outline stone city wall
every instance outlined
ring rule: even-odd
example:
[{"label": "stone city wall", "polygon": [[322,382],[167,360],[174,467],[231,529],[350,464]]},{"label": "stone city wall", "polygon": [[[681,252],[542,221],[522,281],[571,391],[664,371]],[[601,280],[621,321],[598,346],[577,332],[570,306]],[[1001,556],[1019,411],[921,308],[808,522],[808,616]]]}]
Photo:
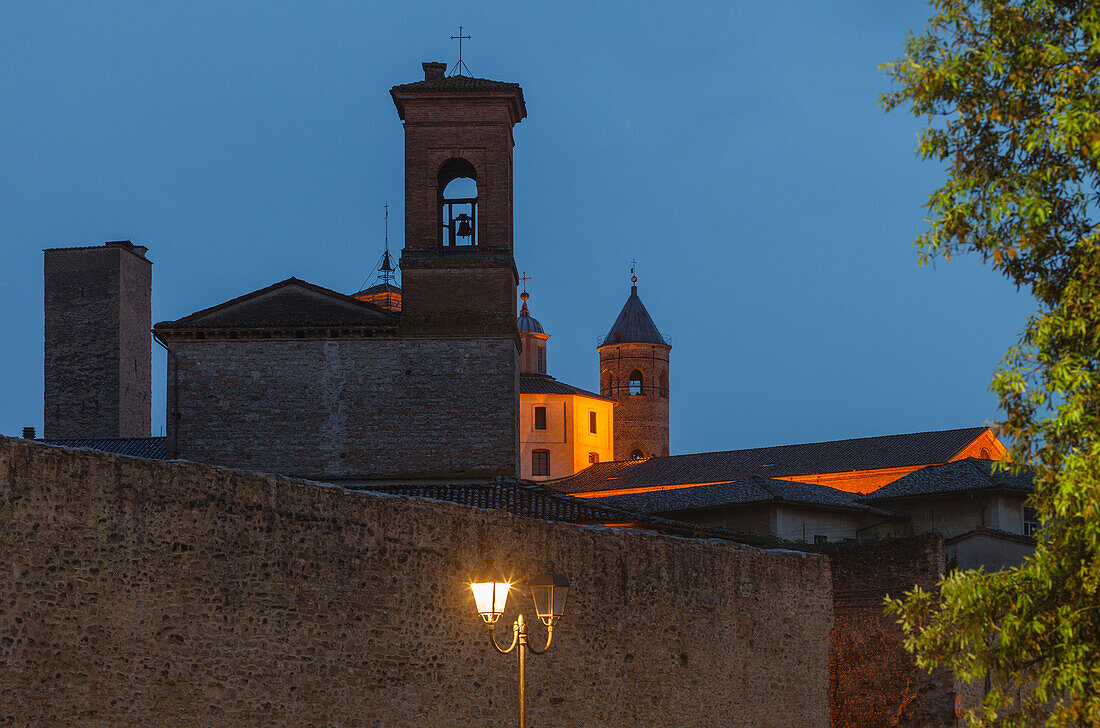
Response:
[{"label": "stone city wall", "polygon": [[832,565],[835,620],[831,636],[830,661],[830,703],[832,728],[882,728],[889,725],[904,728],[938,728],[955,725],[954,707],[955,685],[951,671],[937,670],[930,674],[917,668],[914,657],[903,648],[903,635],[894,617],[883,614],[884,596],[898,597],[918,584],[929,590],[937,583],[944,569],[943,539],[934,534],[913,538],[819,546],[812,549],[829,557]]},{"label": "stone city wall", "polygon": [[[829,562],[816,554],[764,551],[729,543],[673,538],[633,531],[544,522],[427,500],[357,494],[335,487],[183,462],[146,461],[2,438],[0,459],[0,726],[506,726],[515,720],[515,656],[494,653],[474,611],[465,576],[487,555],[519,575],[552,558],[576,585],[549,654],[528,657],[529,723],[534,726],[680,726],[825,727],[829,722],[827,652],[832,615]],[[502,624],[510,625],[517,606],[514,599]]]}]

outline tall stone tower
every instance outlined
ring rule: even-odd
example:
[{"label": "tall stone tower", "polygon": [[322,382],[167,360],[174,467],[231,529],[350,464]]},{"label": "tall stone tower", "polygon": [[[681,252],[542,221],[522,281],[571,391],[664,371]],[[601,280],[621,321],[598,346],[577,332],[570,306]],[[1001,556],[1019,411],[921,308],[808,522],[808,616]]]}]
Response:
[{"label": "tall stone tower", "polygon": [[400,264],[402,272],[402,311],[400,327],[403,335],[516,333],[515,297],[518,277],[513,256],[513,126],[527,116],[522,91],[519,84],[458,76],[446,77],[444,63],[423,63],[425,80],[393,87],[391,94],[405,128],[405,243]]},{"label": "tall stone tower", "polygon": [[148,249],[121,240],[100,246],[46,249],[44,253],[45,326],[44,367],[44,437],[53,439],[149,437],[151,422],[151,262],[144,256]]},{"label": "tall stone tower", "polygon": [[637,278],[632,273],[630,295],[614,323],[598,348],[601,372],[601,394],[617,401],[614,413],[614,460],[637,459],[669,455],[669,353],[672,346],[660,333],[639,297],[637,291]]}]

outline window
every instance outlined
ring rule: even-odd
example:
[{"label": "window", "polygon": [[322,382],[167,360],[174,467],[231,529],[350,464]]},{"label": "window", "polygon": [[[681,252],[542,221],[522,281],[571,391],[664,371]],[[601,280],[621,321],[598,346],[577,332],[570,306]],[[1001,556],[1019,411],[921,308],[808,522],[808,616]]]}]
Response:
[{"label": "window", "polygon": [[982,448],[980,451],[980,459],[991,459],[990,451],[986,448]]},{"label": "window", "polygon": [[546,407],[542,406],[536,406],[534,409],[534,428],[537,430],[543,430],[547,429]]},{"label": "window", "polygon": [[629,394],[632,396],[644,394],[643,387],[643,376],[640,371],[635,370],[630,374],[629,383]]},{"label": "window", "polygon": [[642,460],[646,458],[642,450],[636,449],[631,453],[630,460]]},{"label": "window", "polygon": [[826,535],[815,534],[814,539],[814,544],[822,544],[828,542],[828,536]]},{"label": "window", "polygon": [[597,433],[597,416],[595,411],[589,411],[589,417],[590,433]]},{"label": "window", "polygon": [[550,476],[550,454],[548,450],[534,450],[532,453],[532,476]]},{"label": "window", "polygon": [[594,464],[599,463],[599,457],[598,453],[594,452],[590,452],[588,456],[588,460],[590,464]]},{"label": "window", "polygon": [[1036,511],[1032,508],[1025,506],[1023,510],[1023,531],[1026,536],[1036,537],[1040,524],[1037,517]]},{"label": "window", "polygon": [[660,375],[660,396],[667,398],[668,396],[668,375],[667,371],[662,371]]},{"label": "window", "polygon": [[546,352],[545,347],[538,347],[537,352],[537,372],[541,374],[546,374]]}]

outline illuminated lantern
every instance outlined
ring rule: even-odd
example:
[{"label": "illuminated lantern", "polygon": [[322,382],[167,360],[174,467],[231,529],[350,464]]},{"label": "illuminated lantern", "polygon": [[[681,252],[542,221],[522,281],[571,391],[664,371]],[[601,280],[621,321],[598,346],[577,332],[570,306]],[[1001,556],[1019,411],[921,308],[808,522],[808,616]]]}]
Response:
[{"label": "illuminated lantern", "polygon": [[541,622],[548,627],[553,627],[564,613],[570,584],[565,576],[552,570],[552,564],[547,564],[547,570],[528,581],[537,614]]},{"label": "illuminated lantern", "polygon": [[505,610],[510,585],[503,577],[495,566],[492,559],[487,559],[471,581],[471,587],[475,601],[476,608],[479,614],[486,623],[492,625],[498,620]]}]

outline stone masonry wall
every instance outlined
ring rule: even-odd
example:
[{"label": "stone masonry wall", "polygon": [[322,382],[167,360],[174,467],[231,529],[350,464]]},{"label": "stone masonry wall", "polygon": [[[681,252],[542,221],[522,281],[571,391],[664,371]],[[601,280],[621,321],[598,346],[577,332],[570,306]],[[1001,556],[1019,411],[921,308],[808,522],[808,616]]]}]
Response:
[{"label": "stone masonry wall", "polygon": [[95,438],[149,436],[151,379],[150,305],[151,263],[135,251],[118,243],[101,246],[44,250],[44,436],[50,438]]},{"label": "stone masonry wall", "polygon": [[[668,726],[824,727],[828,722],[826,649],[832,618],[828,561],[821,556],[530,520],[433,501],[357,494],[330,486],[180,462],[145,461],[3,438],[0,444],[0,545],[0,725],[108,727],[181,726],[479,726],[512,724],[515,719],[515,656],[494,653],[475,614],[465,578],[482,557],[491,556],[519,575],[552,558],[575,585],[549,654],[527,658],[529,723],[540,728]],[[516,611],[514,599],[503,621],[503,638]]]},{"label": "stone masonry wall", "polygon": [[944,570],[943,540],[933,534],[914,538],[820,546],[812,550],[826,554],[832,562],[835,620],[830,640],[830,703],[832,728],[882,728],[889,725],[904,728],[941,728],[955,725],[954,707],[955,685],[950,671],[938,670],[930,674],[917,668],[913,656],[904,649],[902,632],[894,619],[883,614],[884,596],[898,597],[918,584],[927,589],[935,586]]},{"label": "stone masonry wall", "polygon": [[169,447],[175,446],[175,458],[317,479],[361,479],[517,476],[518,472],[518,370],[515,337],[466,339],[386,338],[318,340],[173,341],[168,373]]}]

